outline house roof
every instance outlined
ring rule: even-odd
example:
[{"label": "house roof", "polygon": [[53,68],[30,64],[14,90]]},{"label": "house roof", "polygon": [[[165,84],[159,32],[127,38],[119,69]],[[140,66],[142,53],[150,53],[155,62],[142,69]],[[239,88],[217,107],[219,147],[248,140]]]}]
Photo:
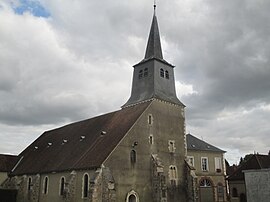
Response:
[{"label": "house roof", "polygon": [[0,172],[10,172],[13,168],[19,159],[19,157],[15,155],[12,155],[0,154]]},{"label": "house roof", "polygon": [[225,151],[218,148],[202,140],[201,140],[194,136],[190,134],[188,134],[186,135],[187,149],[190,150],[205,151],[218,152],[222,152],[224,153]]},{"label": "house roof", "polygon": [[254,154],[245,162],[240,165],[230,176],[229,174],[228,180],[234,181],[235,180],[244,180],[244,175],[243,171],[246,170],[257,169],[261,169],[270,168],[270,155],[268,155]]},{"label": "house roof", "polygon": [[151,103],[147,102],[96,117],[71,124],[52,130],[45,132],[29,146],[19,155],[22,159],[12,174],[13,175],[30,174],[54,172],[73,170],[90,169],[100,167],[101,165],[129,130],[144,111]]}]

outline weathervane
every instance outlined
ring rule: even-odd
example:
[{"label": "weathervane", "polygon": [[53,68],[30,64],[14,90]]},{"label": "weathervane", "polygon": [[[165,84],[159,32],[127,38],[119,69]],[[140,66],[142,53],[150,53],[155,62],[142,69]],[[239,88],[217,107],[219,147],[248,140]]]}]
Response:
[{"label": "weathervane", "polygon": [[156,0],[154,0],[154,11],[156,8]]}]

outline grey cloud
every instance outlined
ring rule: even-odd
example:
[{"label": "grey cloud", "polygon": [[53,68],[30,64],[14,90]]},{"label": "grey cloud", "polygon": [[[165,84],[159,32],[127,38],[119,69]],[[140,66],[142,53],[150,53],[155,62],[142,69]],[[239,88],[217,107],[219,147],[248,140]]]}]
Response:
[{"label": "grey cloud", "polygon": [[[86,118],[117,109],[129,98],[133,66],[143,58],[153,11],[152,2],[140,1],[72,1],[60,2],[52,0],[41,0],[42,4],[48,9],[51,15],[49,19],[40,19],[29,15],[17,16],[5,10],[2,11],[0,21],[5,18],[5,29],[0,29],[0,66],[2,74],[0,76],[0,120],[3,130],[12,125],[13,133],[7,132],[2,137],[16,134],[15,126],[19,124],[32,139],[38,135],[36,128],[45,128],[44,124],[52,124],[51,127]],[[169,2],[158,1],[157,14],[165,59],[174,64],[176,80],[192,86],[197,93],[180,97],[187,106],[187,130],[217,146],[242,154],[261,147],[261,152],[267,149],[268,141],[257,141],[265,138],[270,129],[265,120],[269,119],[269,111],[265,108],[270,102],[269,62],[270,52],[270,42],[269,38],[270,28],[267,23],[270,19],[270,3],[265,0],[257,2],[248,0],[206,1],[174,1]],[[252,124],[257,136],[249,131]],[[31,133],[30,125],[35,129]],[[237,114],[237,120],[232,116]],[[253,110],[247,114],[243,112]]]}]

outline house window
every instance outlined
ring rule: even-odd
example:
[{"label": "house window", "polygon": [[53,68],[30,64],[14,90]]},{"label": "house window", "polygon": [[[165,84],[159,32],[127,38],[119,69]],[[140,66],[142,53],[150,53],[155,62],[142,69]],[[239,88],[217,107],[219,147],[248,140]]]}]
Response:
[{"label": "house window", "polygon": [[145,68],[144,71],[144,77],[147,77],[148,75],[148,68]]},{"label": "house window", "polygon": [[173,140],[169,140],[168,143],[169,147],[168,145],[169,151],[170,153],[174,153],[176,148],[175,147],[175,141]]},{"label": "house window", "polygon": [[221,172],[222,168],[222,161],[220,157],[215,157],[215,168],[216,172]]},{"label": "house window", "polygon": [[169,167],[169,176],[171,185],[176,185],[177,175],[177,170],[176,166],[173,165]]},{"label": "house window", "polygon": [[60,182],[59,195],[62,196],[63,196],[65,187],[65,178],[63,177],[61,177]]},{"label": "house window", "polygon": [[48,190],[49,180],[47,176],[46,176],[43,181],[43,192],[44,194],[48,194]]},{"label": "house window", "polygon": [[83,198],[87,198],[88,197],[89,183],[89,177],[87,173],[85,173],[83,177]]},{"label": "house window", "polygon": [[200,182],[200,187],[211,187],[212,184],[210,180],[208,179],[202,179]]},{"label": "house window", "polygon": [[141,70],[140,69],[138,78],[141,79],[143,75],[143,70]]},{"label": "house window", "polygon": [[160,77],[164,78],[164,69],[161,68],[160,71]]},{"label": "house window", "polygon": [[208,171],[208,158],[206,157],[202,157],[201,160],[201,165],[202,171]]},{"label": "house window", "polygon": [[32,186],[32,178],[30,176],[28,179],[27,190],[30,191]]},{"label": "house window", "polygon": [[165,74],[166,79],[169,79],[169,73],[166,69]]},{"label": "house window", "polygon": [[135,150],[131,150],[130,155],[130,159],[132,164],[135,164],[136,162],[136,151]]},{"label": "house window", "polygon": [[194,167],[194,157],[192,156],[187,156],[187,161],[189,164],[190,165]]},{"label": "house window", "polygon": [[234,187],[232,190],[232,197],[238,197],[238,193],[237,188]]}]

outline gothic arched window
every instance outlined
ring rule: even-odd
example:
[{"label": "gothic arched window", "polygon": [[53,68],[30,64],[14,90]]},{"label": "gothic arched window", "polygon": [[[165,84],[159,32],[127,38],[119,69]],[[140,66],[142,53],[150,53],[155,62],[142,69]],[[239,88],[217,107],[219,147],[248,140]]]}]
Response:
[{"label": "gothic arched window", "polygon": [[28,181],[27,190],[30,191],[32,186],[32,178],[30,177],[29,176]]},{"label": "gothic arched window", "polygon": [[164,78],[164,69],[161,68],[160,71],[160,77]]},{"label": "gothic arched window", "polygon": [[44,178],[43,185],[43,192],[44,194],[48,194],[48,190],[49,180],[47,176]]},{"label": "gothic arched window", "polygon": [[85,173],[83,177],[83,197],[86,198],[88,197],[89,181],[89,177],[87,173]]},{"label": "gothic arched window", "polygon": [[136,162],[136,151],[135,150],[131,150],[130,155],[130,159],[132,164],[135,164]]},{"label": "gothic arched window", "polygon": [[61,177],[60,182],[59,194],[62,196],[64,194],[65,182],[65,178],[63,177]]}]

